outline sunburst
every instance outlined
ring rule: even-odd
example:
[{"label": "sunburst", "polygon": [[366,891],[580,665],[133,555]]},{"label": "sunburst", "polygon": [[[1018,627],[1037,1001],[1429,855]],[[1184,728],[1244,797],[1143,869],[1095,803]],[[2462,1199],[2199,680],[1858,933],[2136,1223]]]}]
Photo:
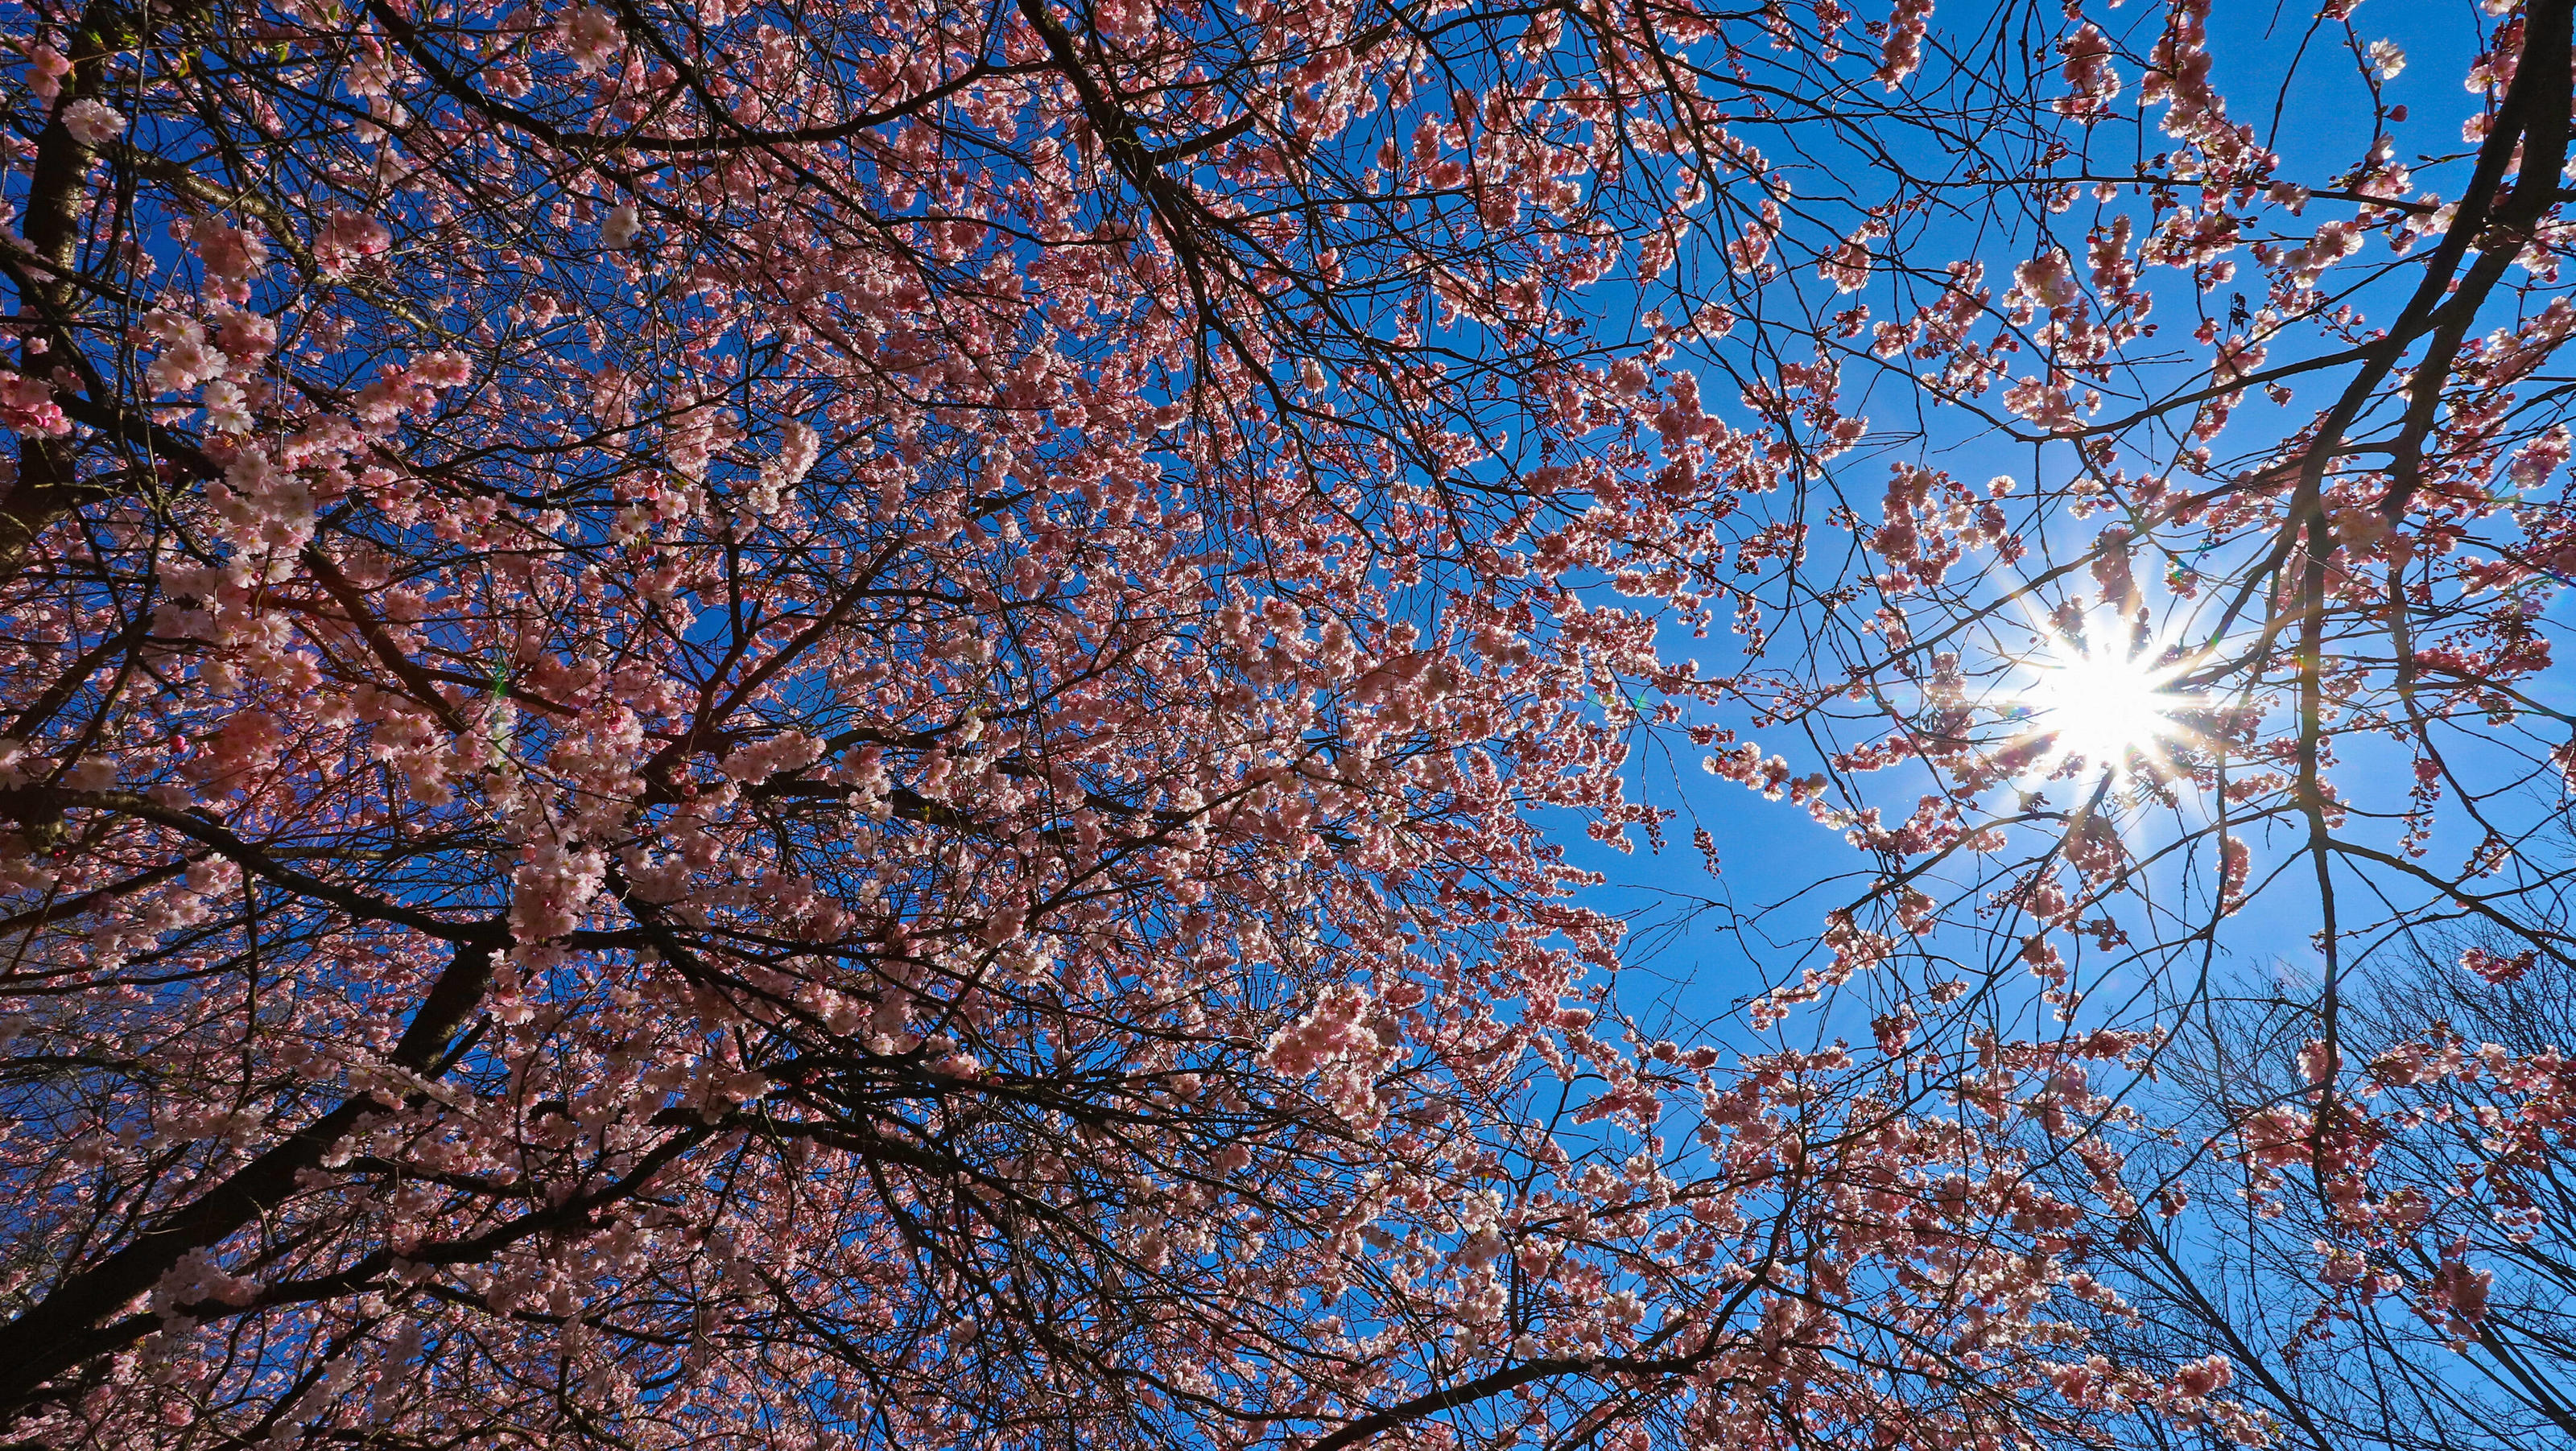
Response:
[{"label": "sunburst", "polygon": [[2023,678],[2013,695],[2014,714],[2027,728],[2020,744],[2042,746],[2033,756],[2029,774],[2049,778],[2073,765],[2076,774],[2122,780],[2142,769],[2160,777],[2172,774],[2171,748],[2195,740],[2198,733],[2180,717],[2208,706],[2207,697],[2175,687],[2197,661],[2191,653],[2175,650],[2168,639],[2139,640],[2116,616],[2102,621],[2107,628],[2070,634],[2042,623],[2038,648],[2020,660]]}]

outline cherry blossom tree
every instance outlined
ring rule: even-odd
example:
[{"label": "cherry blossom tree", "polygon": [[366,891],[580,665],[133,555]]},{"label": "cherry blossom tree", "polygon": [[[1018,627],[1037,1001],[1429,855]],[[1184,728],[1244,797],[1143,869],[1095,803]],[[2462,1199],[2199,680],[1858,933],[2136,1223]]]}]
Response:
[{"label": "cherry blossom tree", "polygon": [[[2094,1444],[2138,1430],[2262,1443],[2280,1416],[2237,1395],[2235,1354],[2127,1354],[2108,1243],[2179,1207],[2143,1084],[2198,1011],[2207,961],[2263,917],[2311,928],[2322,962],[2292,1085],[2185,1144],[2267,1193],[2338,1206],[2309,1291],[2331,1312],[2344,1260],[2414,1245],[2370,1103],[2409,1052],[2544,1134],[2575,1084],[2538,1049],[2346,1040],[2345,956],[2474,917],[2488,977],[2564,959],[2557,859],[2533,849],[2574,764],[2535,594],[2570,554],[2561,215],[2570,53],[2566,0],[2454,16],[2472,91],[2417,122],[2383,93],[2407,62],[2331,0],[2275,78],[2356,154],[2292,157],[2212,45],[2212,7],[1714,5],[457,3],[11,4],[1,270],[15,295],[0,420],[17,438],[0,514],[0,1187],[0,1435],[25,1445],[1497,1446]],[[1717,807],[1642,770],[1673,752],[1850,836],[1860,886],[1810,916],[1738,1023],[1668,1031],[1620,983],[1632,954],[1599,865]],[[2087,736],[2044,668],[2110,649],[2142,729]],[[2480,1267],[2463,1253],[2369,1286],[2475,1329]],[[1718,823],[1686,869],[1757,848]]]},{"label": "cherry blossom tree", "polygon": [[[2409,58],[2353,4],[2327,4],[2269,61],[2238,53],[2274,98],[2269,120],[2232,114],[2212,28],[2261,22],[2188,3],[2126,27],[2068,12],[2049,109],[2070,123],[2025,152],[1986,145],[1918,165],[1820,272],[1847,310],[1809,293],[1817,372],[1798,420],[1814,448],[1887,437],[1838,415],[1863,376],[1896,388],[1919,423],[1889,444],[1883,498],[1839,486],[1817,539],[1838,539],[1825,609],[1774,606],[1809,658],[1772,664],[1771,713],[1814,743],[1811,810],[1876,858],[1876,882],[1754,1010],[1854,999],[1929,1043],[2129,1029],[2171,1046],[2244,1033],[2235,963],[2264,959],[2270,1071],[2173,1100],[2150,1076],[2076,1081],[2041,1127],[2058,1157],[2051,1183],[2096,1186],[2136,1290],[2197,1318],[2181,1341],[2259,1371],[2271,1349],[2314,1356],[2339,1325],[2403,1318],[2479,1364],[2538,1425],[2565,1431],[2559,1371],[2533,1368],[2526,1334],[2488,1325],[2495,1274],[2527,1270],[2532,1232],[2547,1219],[2563,1069],[2554,1037],[2484,1042],[2430,1015],[2411,1023],[2377,1008],[2348,1044],[2346,992],[2364,962],[2435,962],[2465,992],[2568,963],[2565,812],[2572,720],[2553,681],[2548,607],[2567,578],[2569,397],[2554,360],[2576,317],[2565,287],[2569,18],[2564,6],[2468,8],[2430,35],[2467,59],[2467,108],[2420,116],[2394,92]],[[2258,1289],[2239,1308],[2297,1332],[2267,1348],[2193,1291],[2210,1243]],[[2252,1392],[2274,1430],[2333,1445],[2284,1380]],[[2011,236],[2010,249],[1945,247],[1963,216]],[[1939,983],[1960,983],[1966,1010],[1932,1022],[1918,1004]],[[2239,1208],[2313,1233],[2213,1230]],[[1957,461],[2004,462],[1982,485]],[[2293,110],[2334,124],[2285,128]]]}]

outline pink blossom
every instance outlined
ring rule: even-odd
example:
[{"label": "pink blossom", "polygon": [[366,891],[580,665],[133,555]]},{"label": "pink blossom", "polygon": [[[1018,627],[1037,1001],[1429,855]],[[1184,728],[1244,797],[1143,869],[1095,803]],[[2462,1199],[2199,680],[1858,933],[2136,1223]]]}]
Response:
[{"label": "pink blossom", "polygon": [[73,101],[61,111],[59,118],[62,125],[82,144],[93,147],[103,145],[123,133],[128,124],[125,117],[103,102],[89,97]]},{"label": "pink blossom", "polygon": [[72,69],[71,62],[50,44],[39,42],[28,50],[30,72],[28,82],[30,92],[40,101],[52,101],[59,95],[63,80],[69,76]]}]

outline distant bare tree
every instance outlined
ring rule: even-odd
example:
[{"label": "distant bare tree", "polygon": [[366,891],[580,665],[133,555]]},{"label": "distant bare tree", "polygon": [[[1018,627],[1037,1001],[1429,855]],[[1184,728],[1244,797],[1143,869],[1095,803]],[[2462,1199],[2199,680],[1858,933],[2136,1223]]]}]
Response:
[{"label": "distant bare tree", "polygon": [[[2315,997],[2292,983],[2248,983],[2205,1002],[2165,1053],[2162,1088],[2181,1113],[2165,1168],[2170,1194],[2143,1205],[2129,1235],[2107,1256],[2138,1319],[2105,1318],[2113,1355],[2186,1362],[2215,1352],[2235,1362],[2238,1394],[2276,1417],[2288,1442],[2328,1451],[2530,1447],[2576,1443],[2576,1123],[2536,1102],[2562,1092],[2576,1040],[2576,969],[2539,955],[2519,956],[2503,933],[2482,926],[2398,943],[2361,962],[2344,1002],[2347,1050],[2381,1082],[2371,1121],[2354,1127],[2370,1158],[2368,1206],[2400,1205],[2399,1221],[2420,1212],[2411,1233],[2364,1219],[2348,1178],[2295,1173],[2299,1189],[2270,1193],[2248,1183],[2245,1163],[2208,1145],[2272,1106],[2296,1101],[2312,1077],[2300,1056],[2315,1040]],[[2434,1044],[2507,1071],[2408,1077],[2406,1066]],[[2456,1265],[2483,1269],[2483,1315],[2472,1324],[2441,1311],[2460,1290]],[[2155,1425],[2144,1431],[2161,1444],[2186,1444],[2198,1433]]]}]

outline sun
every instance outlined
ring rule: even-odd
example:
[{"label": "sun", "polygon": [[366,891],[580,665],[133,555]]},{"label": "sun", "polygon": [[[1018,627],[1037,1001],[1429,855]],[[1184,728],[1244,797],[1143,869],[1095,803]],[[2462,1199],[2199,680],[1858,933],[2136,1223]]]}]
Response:
[{"label": "sun", "polygon": [[2173,687],[2193,662],[2156,645],[2122,645],[2120,637],[2129,633],[2113,621],[2109,629],[2079,637],[2043,627],[2041,647],[2024,661],[2030,673],[2014,699],[2029,742],[2046,743],[2034,759],[2032,775],[2053,776],[2072,762],[2085,774],[2124,778],[2141,767],[2162,775],[2170,768],[2169,746],[2194,734],[2177,715],[2206,705],[2204,699]]}]

